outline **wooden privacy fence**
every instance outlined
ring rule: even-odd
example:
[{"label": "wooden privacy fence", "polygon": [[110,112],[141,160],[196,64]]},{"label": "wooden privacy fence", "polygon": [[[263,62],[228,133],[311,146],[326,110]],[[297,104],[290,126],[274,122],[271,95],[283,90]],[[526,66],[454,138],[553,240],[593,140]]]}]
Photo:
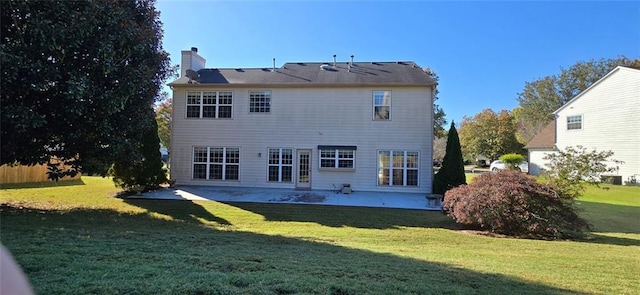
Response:
[{"label": "wooden privacy fence", "polygon": [[[0,184],[15,183],[22,183],[45,182],[52,181],[47,178],[47,165],[46,164],[42,165],[26,166],[21,165],[13,166],[8,165],[4,165],[0,166]],[[80,179],[81,177],[79,172],[75,177],[71,177],[67,176],[59,180],[71,180]]]}]

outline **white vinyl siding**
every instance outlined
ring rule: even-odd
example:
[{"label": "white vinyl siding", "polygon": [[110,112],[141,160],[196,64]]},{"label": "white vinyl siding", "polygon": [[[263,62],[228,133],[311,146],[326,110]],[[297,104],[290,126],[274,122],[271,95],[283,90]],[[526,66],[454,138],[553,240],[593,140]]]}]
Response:
[{"label": "white vinyl siding", "polygon": [[[233,120],[221,120],[185,119],[186,93],[193,91],[209,91],[210,85],[192,85],[175,88],[174,93],[174,119],[172,123],[171,177],[177,179],[177,183],[187,185],[220,185],[221,182],[193,180],[192,175],[192,150],[194,146],[207,146],[240,147],[240,181],[228,181],[221,185],[246,187],[295,188],[295,176],[298,170],[295,152],[299,149],[311,150],[312,175],[311,186],[314,190],[331,190],[334,185],[350,184],[355,191],[373,191],[423,193],[430,193],[432,168],[432,137],[433,121],[431,116],[424,116],[432,113],[431,89],[427,87],[387,87],[393,94],[393,112],[402,116],[393,116],[393,121],[372,121],[372,94],[376,87],[349,87],[333,88],[329,87],[271,88],[272,102],[269,115],[249,113],[250,92],[256,90],[253,86],[228,89],[226,84],[224,91],[233,91]],[[377,154],[378,150],[420,151],[419,186],[377,186]],[[270,148],[293,148],[293,182],[268,182],[269,161],[268,152]],[[320,169],[320,145],[338,145],[358,146],[354,154],[353,170],[332,168]]]},{"label": "white vinyl siding", "polygon": [[550,164],[548,160],[544,159],[547,155],[558,153],[551,149],[529,149],[528,155],[529,165],[529,169],[528,174],[533,175],[539,175],[543,173],[548,169],[547,165]]},{"label": "white vinyl siding", "polygon": [[233,98],[233,93],[229,91],[197,91],[199,92],[192,91],[187,92],[186,107],[186,118],[232,118]]},{"label": "white vinyl siding", "polygon": [[[640,115],[640,70],[618,67],[605,77],[573,99],[555,113],[558,119],[558,125],[556,137],[556,145],[559,150],[563,150],[568,146],[576,146],[580,145],[590,150],[605,151],[609,150],[615,153],[612,158],[625,163],[606,163],[615,170],[612,174],[622,176],[622,182],[627,181],[633,175],[640,176]],[[579,114],[582,118],[580,131],[566,129],[564,125],[568,118]]]}]

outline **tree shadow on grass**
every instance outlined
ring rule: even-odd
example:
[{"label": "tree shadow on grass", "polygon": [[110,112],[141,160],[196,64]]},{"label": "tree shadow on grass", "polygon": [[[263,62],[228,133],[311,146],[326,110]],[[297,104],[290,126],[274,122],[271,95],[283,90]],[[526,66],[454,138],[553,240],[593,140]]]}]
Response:
[{"label": "tree shadow on grass", "polygon": [[626,246],[640,246],[640,240],[636,239],[619,237],[616,237],[605,235],[594,233],[590,233],[588,237],[578,241],[582,242],[613,245]]},{"label": "tree shadow on grass", "polygon": [[[280,221],[311,222],[332,227],[347,227],[381,229],[408,227],[438,228],[454,230],[460,230],[483,231],[480,229],[466,227],[458,224],[450,217],[440,212],[434,211],[380,208],[329,206],[323,205],[271,204],[240,202],[223,202],[226,204],[261,215],[268,221]],[[636,225],[636,221],[640,208],[596,203],[589,203],[582,206],[588,206],[587,212],[596,212],[597,216],[587,216],[590,222],[595,220],[595,232],[639,233],[640,229]],[[626,246],[640,246],[640,240],[629,238],[608,236],[591,233],[586,239],[575,240],[580,242],[606,244]],[[603,223],[601,218],[614,219],[613,226],[609,223]],[[511,238],[507,236],[495,235],[496,237]]]},{"label": "tree shadow on grass", "polygon": [[232,225],[228,221],[212,214],[200,205],[188,200],[163,200],[141,199],[134,199],[124,198],[125,203],[145,209],[151,212],[170,216],[175,220],[179,220],[187,222],[202,223],[206,224],[211,222],[223,225]]},{"label": "tree shadow on grass", "polygon": [[640,225],[638,221],[640,217],[640,207],[601,203],[585,201],[579,201],[578,206],[581,210],[580,215],[589,221],[593,226],[595,232],[610,232],[621,233],[640,234]]},{"label": "tree shadow on grass", "polygon": [[578,206],[581,210],[580,215],[588,221],[593,227],[593,231],[587,239],[581,240],[584,242],[615,245],[628,246],[640,246],[640,238],[636,239],[632,238],[610,236],[605,233],[624,234],[631,234],[640,235],[640,226],[638,222],[640,215],[640,207],[583,201],[579,201]]},{"label": "tree shadow on grass", "polygon": [[0,189],[12,189],[35,188],[58,187],[82,185],[86,185],[82,179],[77,179],[75,180],[70,180],[50,181],[31,183],[14,183],[0,184]]},{"label": "tree shadow on grass", "polygon": [[332,227],[346,227],[382,229],[405,227],[431,227],[451,229],[462,229],[451,218],[438,211],[434,211],[403,209],[360,207],[295,204],[275,204],[240,202],[222,202],[229,205],[264,216],[266,221],[284,221],[311,222]]},{"label": "tree shadow on grass", "polygon": [[0,207],[3,218],[2,240],[25,270],[37,293],[72,293],[219,294],[291,294],[295,293],[320,294],[582,294],[575,291],[553,287],[506,275],[479,272],[444,264],[280,236],[272,236],[246,232],[222,231],[189,223],[157,219],[145,214],[126,214],[110,210],[77,209],[70,211],[46,211],[4,206]]}]

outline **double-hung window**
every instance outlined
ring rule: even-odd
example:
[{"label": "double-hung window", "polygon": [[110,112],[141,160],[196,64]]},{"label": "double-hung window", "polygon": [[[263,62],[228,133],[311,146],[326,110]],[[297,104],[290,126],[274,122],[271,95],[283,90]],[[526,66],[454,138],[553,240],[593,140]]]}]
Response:
[{"label": "double-hung window", "polygon": [[419,166],[419,153],[416,151],[383,150],[378,151],[378,186],[418,186]]},{"label": "double-hung window", "polygon": [[232,118],[232,107],[233,93],[229,91],[189,91],[187,94],[187,103],[186,118]]},{"label": "double-hung window", "polygon": [[270,113],[271,99],[271,91],[250,91],[249,96],[249,113]]},{"label": "double-hung window", "polygon": [[373,91],[373,120],[391,120],[391,91]]},{"label": "double-hung window", "polygon": [[567,130],[578,130],[582,129],[582,115],[575,115],[573,116],[568,116],[567,119]]},{"label": "double-hung window", "polygon": [[239,167],[240,153],[239,148],[225,147],[194,147],[193,154],[193,178],[196,179],[219,180],[239,180]]},{"label": "double-hung window", "polygon": [[351,170],[355,170],[355,160],[356,146],[319,146],[320,162],[319,160],[320,169],[330,169]]},{"label": "double-hung window", "polygon": [[292,182],[293,176],[293,149],[287,148],[270,148],[268,151],[268,182]]}]

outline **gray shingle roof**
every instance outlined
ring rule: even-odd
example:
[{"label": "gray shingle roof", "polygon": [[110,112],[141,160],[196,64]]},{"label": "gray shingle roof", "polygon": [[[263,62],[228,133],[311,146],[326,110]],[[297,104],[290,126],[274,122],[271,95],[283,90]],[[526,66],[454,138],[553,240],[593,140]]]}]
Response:
[{"label": "gray shingle roof", "polygon": [[180,85],[196,83],[201,84],[234,85],[238,84],[257,85],[307,85],[311,86],[334,85],[387,85],[410,86],[429,86],[437,84],[432,78],[413,62],[361,62],[349,67],[349,63],[342,62],[333,67],[333,63],[286,63],[282,68],[276,68],[274,73],[271,68],[231,69],[202,69],[198,71],[199,77],[190,83],[190,78],[182,77],[170,83],[170,85]]}]

